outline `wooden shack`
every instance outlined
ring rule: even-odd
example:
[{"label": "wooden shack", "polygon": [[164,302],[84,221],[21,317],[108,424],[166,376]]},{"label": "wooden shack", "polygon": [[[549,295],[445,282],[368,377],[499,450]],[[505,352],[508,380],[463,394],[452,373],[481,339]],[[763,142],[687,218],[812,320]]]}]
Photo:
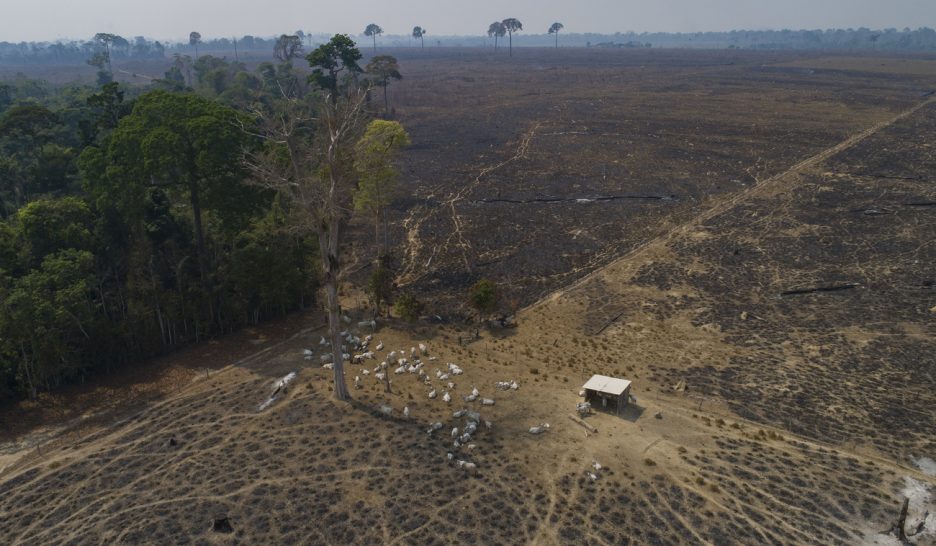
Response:
[{"label": "wooden shack", "polygon": [[596,408],[609,409],[620,415],[627,406],[630,394],[631,385],[631,381],[623,379],[609,377],[601,375],[593,375],[583,387],[586,401],[590,403]]}]

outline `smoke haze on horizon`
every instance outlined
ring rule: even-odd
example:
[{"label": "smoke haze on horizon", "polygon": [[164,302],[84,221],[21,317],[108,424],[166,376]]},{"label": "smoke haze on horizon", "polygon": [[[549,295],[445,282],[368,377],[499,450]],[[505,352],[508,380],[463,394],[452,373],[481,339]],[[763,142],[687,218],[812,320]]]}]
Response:
[{"label": "smoke haze on horizon", "polygon": [[14,42],[90,38],[95,32],[111,32],[127,37],[142,35],[154,39],[186,40],[189,32],[197,29],[205,39],[245,35],[270,36],[301,30],[316,33],[346,33],[358,36],[368,23],[378,23],[387,34],[408,34],[416,24],[428,29],[427,37],[446,35],[482,35],[492,21],[513,17],[522,20],[525,34],[542,34],[554,20],[564,23],[566,32],[682,32],[781,29],[873,28],[936,27],[936,1],[932,0],[691,0],[511,0],[475,0],[466,3],[449,0],[404,0],[393,2],[370,0],[343,0],[339,2],[284,0],[274,3],[240,0],[165,0],[161,2],[137,2],[125,0],[37,0],[9,5],[0,21],[0,41]]}]

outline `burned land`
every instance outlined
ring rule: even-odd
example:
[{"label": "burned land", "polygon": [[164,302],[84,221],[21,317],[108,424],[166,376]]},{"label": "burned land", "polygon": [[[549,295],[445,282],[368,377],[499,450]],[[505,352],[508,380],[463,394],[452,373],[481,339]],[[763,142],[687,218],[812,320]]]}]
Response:
[{"label": "burned land", "polygon": [[[485,330],[469,343],[475,325],[383,322],[376,332],[355,325],[369,314],[365,304],[349,309],[354,332],[384,346],[374,357],[346,368],[355,403],[332,401],[329,371],[319,365],[321,313],[310,313],[271,336],[249,330],[210,349],[183,350],[165,393],[140,407],[96,408],[6,435],[0,456],[0,542],[17,544],[84,543],[713,544],[897,544],[891,530],[904,497],[911,499],[907,526],[914,544],[936,543],[933,475],[936,344],[936,189],[936,104],[924,94],[936,88],[936,74],[927,63],[888,59],[740,52],[519,50],[512,61],[469,50],[399,54],[406,78],[391,88],[392,103],[415,143],[402,160],[404,194],[392,209],[400,288],[419,295],[444,318],[465,314],[464,290],[479,277],[491,277],[521,305],[516,328]],[[636,400],[622,417],[600,412],[585,418],[596,432],[571,421],[580,387],[593,372],[632,379]],[[422,354],[430,384],[405,371],[393,375],[391,394],[371,369],[391,351]],[[372,253],[366,221],[356,225],[348,295]],[[463,408],[480,413],[470,445],[452,447],[470,417],[453,415]],[[298,373],[286,391],[264,406],[275,384],[291,372]],[[11,421],[39,408],[22,406],[4,410]],[[449,361],[465,371],[442,380]],[[547,423],[546,433],[530,435],[529,428]],[[499,390],[496,383],[513,381],[519,388]],[[470,398],[475,387],[492,405]]]}]

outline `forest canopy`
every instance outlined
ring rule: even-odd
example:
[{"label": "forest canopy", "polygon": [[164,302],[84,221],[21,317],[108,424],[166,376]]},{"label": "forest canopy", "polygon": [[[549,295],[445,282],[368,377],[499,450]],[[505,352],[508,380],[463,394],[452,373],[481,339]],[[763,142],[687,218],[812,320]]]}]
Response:
[{"label": "forest canopy", "polygon": [[261,155],[269,144],[262,141],[254,111],[274,111],[284,103],[317,104],[324,96],[288,63],[263,63],[255,70],[204,54],[195,62],[171,67],[164,78],[145,88],[124,87],[105,78],[101,85],[54,87],[42,82],[21,79],[0,85],[0,266],[0,398],[36,396],[38,392],[173,350],[181,345],[225,333],[311,305],[322,276],[315,233],[295,228],[296,203],[255,182],[243,158],[249,154]]}]

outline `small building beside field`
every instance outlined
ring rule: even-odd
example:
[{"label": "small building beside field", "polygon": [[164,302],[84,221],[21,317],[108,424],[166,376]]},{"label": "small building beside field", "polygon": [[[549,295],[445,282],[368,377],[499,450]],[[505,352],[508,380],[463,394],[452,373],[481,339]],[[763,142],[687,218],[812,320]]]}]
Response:
[{"label": "small building beside field", "polygon": [[583,387],[585,399],[588,402],[595,408],[609,409],[620,415],[624,410],[628,404],[632,382],[629,380],[609,377],[601,375],[593,375]]}]

